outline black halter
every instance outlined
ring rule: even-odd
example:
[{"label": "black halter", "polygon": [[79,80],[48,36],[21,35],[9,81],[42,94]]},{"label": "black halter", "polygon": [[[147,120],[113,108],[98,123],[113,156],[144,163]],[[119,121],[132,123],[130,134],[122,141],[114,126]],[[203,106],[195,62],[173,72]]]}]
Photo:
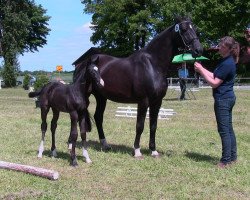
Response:
[{"label": "black halter", "polygon": [[181,32],[180,27],[181,24],[184,23],[188,23],[186,22],[190,23],[190,29],[193,29],[192,23],[189,21],[182,21],[182,22],[175,24],[175,27],[174,25],[175,32],[178,32],[182,40],[184,45],[185,45],[185,49],[184,50],[186,51],[190,49],[190,45],[188,44],[191,44],[194,40],[198,40],[198,37],[194,37],[189,43],[185,41],[185,38]]}]

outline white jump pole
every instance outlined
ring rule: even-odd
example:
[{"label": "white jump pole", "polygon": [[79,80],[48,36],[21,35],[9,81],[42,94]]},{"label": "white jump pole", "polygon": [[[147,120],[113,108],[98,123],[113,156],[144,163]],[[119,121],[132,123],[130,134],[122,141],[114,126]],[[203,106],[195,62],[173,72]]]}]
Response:
[{"label": "white jump pole", "polygon": [[59,177],[59,173],[57,171],[45,169],[44,168],[40,168],[32,166],[19,164],[2,161],[0,161],[0,169],[7,169],[27,173],[38,176],[45,178],[47,178],[51,180],[57,180]]}]

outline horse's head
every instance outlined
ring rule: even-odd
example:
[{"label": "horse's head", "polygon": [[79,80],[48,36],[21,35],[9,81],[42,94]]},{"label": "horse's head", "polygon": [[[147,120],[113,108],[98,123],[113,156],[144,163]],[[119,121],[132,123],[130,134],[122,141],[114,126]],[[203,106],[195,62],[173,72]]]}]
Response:
[{"label": "horse's head", "polygon": [[83,63],[79,63],[81,64],[76,65],[73,75],[73,82],[75,83],[77,81],[84,82],[85,78],[85,74],[87,66]]},{"label": "horse's head", "polygon": [[185,17],[186,18],[181,18],[179,17],[175,19],[174,31],[176,36],[178,45],[180,45],[180,47],[184,47],[186,51],[191,51],[193,57],[197,57],[201,55],[203,51],[203,48],[197,36],[195,27],[190,19]]}]

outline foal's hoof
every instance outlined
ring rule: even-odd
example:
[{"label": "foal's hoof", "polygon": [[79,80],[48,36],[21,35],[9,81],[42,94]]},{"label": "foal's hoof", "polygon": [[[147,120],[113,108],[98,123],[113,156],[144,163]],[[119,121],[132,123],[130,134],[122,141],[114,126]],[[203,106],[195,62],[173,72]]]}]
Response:
[{"label": "foal's hoof", "polygon": [[76,167],[78,165],[76,157],[75,159],[72,159],[71,162],[71,166]]},{"label": "foal's hoof", "polygon": [[152,155],[152,157],[157,159],[160,158],[161,158],[161,154],[157,154],[159,155]]},{"label": "foal's hoof", "polygon": [[160,158],[161,154],[160,156],[160,152],[159,154],[155,149],[154,152],[153,150],[151,156],[154,158]]},{"label": "foal's hoof", "polygon": [[89,164],[93,162],[89,159],[86,159],[86,163]]},{"label": "foal's hoof", "polygon": [[79,166],[78,165],[77,161],[73,161],[72,163],[71,161],[71,166],[75,167]]}]

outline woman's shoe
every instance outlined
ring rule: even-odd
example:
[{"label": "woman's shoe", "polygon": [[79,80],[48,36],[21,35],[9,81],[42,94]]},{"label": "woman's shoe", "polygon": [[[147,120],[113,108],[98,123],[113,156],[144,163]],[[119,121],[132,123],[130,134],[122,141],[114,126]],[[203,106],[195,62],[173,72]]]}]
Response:
[{"label": "woman's shoe", "polygon": [[221,169],[228,168],[230,165],[230,163],[227,163],[219,162],[217,165],[218,168]]},{"label": "woman's shoe", "polygon": [[232,161],[231,161],[230,165],[238,164],[236,163],[239,161],[236,160]]}]

